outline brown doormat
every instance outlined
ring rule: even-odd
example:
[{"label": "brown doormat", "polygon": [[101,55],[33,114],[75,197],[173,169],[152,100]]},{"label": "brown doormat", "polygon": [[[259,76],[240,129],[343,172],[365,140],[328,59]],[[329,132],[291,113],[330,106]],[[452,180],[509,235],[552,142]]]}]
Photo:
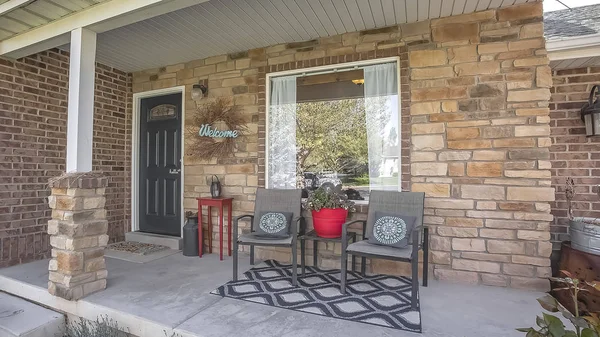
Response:
[{"label": "brown doormat", "polygon": [[143,243],[136,242],[130,241],[126,242],[124,241],[122,242],[114,243],[107,246],[107,249],[118,251],[131,253],[139,255],[148,255],[157,252],[169,249],[169,247],[160,245]]}]

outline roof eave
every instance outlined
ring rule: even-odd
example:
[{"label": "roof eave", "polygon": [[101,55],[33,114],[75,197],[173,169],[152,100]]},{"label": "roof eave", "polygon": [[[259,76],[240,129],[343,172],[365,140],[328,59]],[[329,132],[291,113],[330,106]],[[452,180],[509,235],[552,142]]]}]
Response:
[{"label": "roof eave", "polygon": [[591,57],[600,56],[600,34],[594,34],[592,35],[588,35],[564,38],[553,40],[548,40],[546,46],[550,60],[553,61],[577,58],[586,57]]}]

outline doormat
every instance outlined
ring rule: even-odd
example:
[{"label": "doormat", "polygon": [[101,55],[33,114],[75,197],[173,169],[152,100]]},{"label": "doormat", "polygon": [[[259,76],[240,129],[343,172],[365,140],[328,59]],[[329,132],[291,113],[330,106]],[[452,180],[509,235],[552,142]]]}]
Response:
[{"label": "doormat", "polygon": [[422,332],[420,306],[417,302],[417,309],[411,309],[411,278],[385,275],[372,275],[363,277],[358,273],[348,271],[346,294],[339,292],[340,270],[325,270],[310,266],[306,266],[306,275],[298,275],[298,287],[292,286],[292,276],[291,265],[281,264],[273,260],[268,260],[244,273],[238,281],[231,281],[211,292],[212,294],[288,309],[330,317],[414,332]]},{"label": "doormat", "polygon": [[107,245],[107,249],[112,250],[131,253],[145,256],[157,252],[169,249],[169,247],[161,245],[142,243],[130,241],[124,241],[122,242],[115,243]]}]

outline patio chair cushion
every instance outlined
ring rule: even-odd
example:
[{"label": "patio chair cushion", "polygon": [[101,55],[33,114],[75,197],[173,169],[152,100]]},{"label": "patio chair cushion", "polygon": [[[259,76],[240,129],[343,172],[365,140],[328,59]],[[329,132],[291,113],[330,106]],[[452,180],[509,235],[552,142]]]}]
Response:
[{"label": "patio chair cushion", "polygon": [[367,237],[369,238],[368,243],[379,245],[390,246],[398,248],[406,247],[409,243],[408,238],[413,229],[416,218],[415,216],[407,216],[397,213],[383,212],[377,211],[375,214],[375,220],[373,226],[368,227]]},{"label": "patio chair cushion", "polygon": [[290,236],[290,226],[293,214],[292,212],[262,211],[259,215],[258,225],[253,234],[257,237],[272,238],[286,238]]},{"label": "patio chair cushion", "polygon": [[358,253],[358,255],[363,254],[374,255],[382,257],[400,258],[405,259],[411,259],[412,255],[412,245],[405,246],[404,248],[398,248],[390,246],[378,245],[373,244],[369,243],[369,240],[364,240],[354,243],[350,244],[347,248],[347,253]]},{"label": "patio chair cushion", "polygon": [[286,238],[270,238],[258,237],[253,234],[244,234],[239,237],[238,242],[241,244],[245,244],[268,245],[290,245],[291,247],[292,241],[292,237],[290,236]]}]

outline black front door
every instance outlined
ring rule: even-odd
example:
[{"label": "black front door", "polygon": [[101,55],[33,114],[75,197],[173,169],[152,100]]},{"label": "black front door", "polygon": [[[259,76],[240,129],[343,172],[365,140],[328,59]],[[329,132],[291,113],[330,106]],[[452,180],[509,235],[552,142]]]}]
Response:
[{"label": "black front door", "polygon": [[139,169],[139,223],[140,231],[161,234],[180,236],[181,230],[181,123],[182,114],[181,93],[141,99],[140,110]]}]

